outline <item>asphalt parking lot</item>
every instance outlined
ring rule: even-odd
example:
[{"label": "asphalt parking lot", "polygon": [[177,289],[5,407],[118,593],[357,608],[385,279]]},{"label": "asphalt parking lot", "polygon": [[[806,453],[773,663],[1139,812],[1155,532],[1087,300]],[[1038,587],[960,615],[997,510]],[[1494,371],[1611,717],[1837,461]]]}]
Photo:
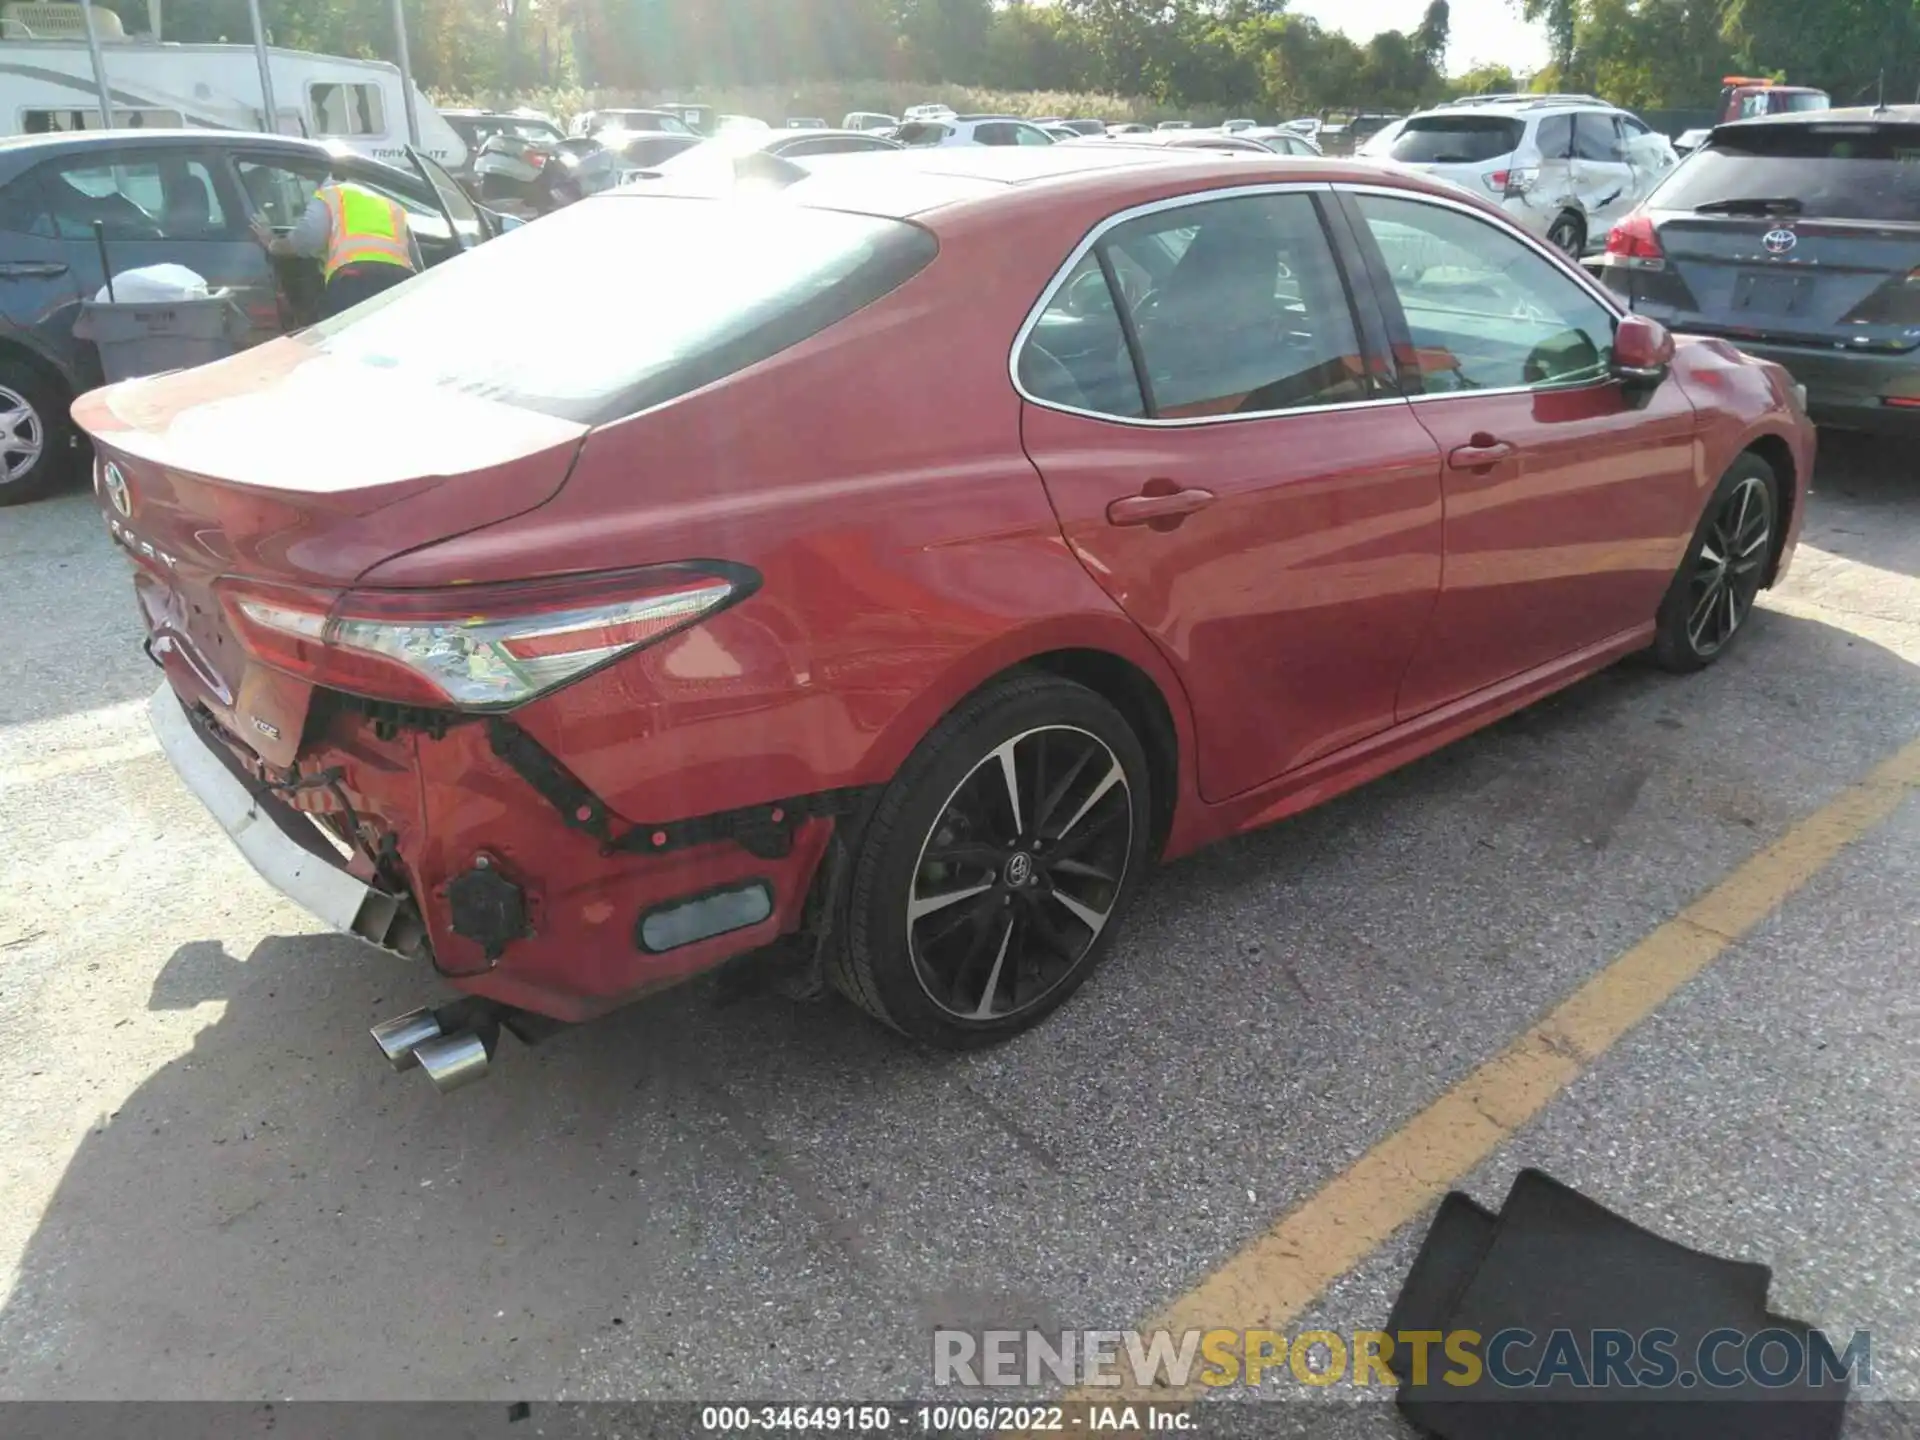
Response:
[{"label": "asphalt parking lot", "polygon": [[[1563,1001],[1732,876],[1764,900],[1684,984],[1510,1123],[1462,1184],[1495,1205],[1520,1166],[1536,1165],[1686,1244],[1772,1265],[1774,1308],[1834,1331],[1871,1330],[1874,1396],[1920,1400],[1920,981],[1920,751],[1887,768],[1920,734],[1920,479],[1900,447],[1829,440],[1795,570],[1724,665],[1684,681],[1630,663],[1295,822],[1216,848],[1160,874],[1102,972],[1049,1025],[1001,1049],[961,1057],[915,1053],[844,1006],[691,988],[500,1060],[491,1081],[446,1099],[378,1062],[366,1026],[443,994],[430,977],[314,927],[255,878],[156,755],[140,707],[158,678],[139,650],[129,586],[85,493],[0,516],[0,634],[8,660],[0,716],[0,1398],[879,1398],[927,1393],[931,1328],[1128,1327],[1199,1304],[1220,1321],[1370,1329],[1382,1322],[1425,1225],[1344,1240],[1356,1263],[1279,1265],[1257,1242],[1302,1213],[1327,1237],[1348,1223],[1322,1192]],[[1400,1435],[1392,1413],[1331,1390],[1289,1410],[1304,1434]],[[1798,871],[1765,853],[1867,777],[1872,804]],[[1848,1434],[1905,1433],[1887,1406],[1863,1412]]]}]

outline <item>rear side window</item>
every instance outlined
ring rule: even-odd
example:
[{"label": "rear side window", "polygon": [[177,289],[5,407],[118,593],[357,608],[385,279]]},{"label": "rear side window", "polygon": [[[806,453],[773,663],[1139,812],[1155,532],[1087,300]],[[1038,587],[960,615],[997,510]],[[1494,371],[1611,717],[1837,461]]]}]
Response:
[{"label": "rear side window", "polygon": [[[1369,399],[1347,298],[1314,203],[1304,194],[1273,194],[1210,200],[1129,220],[1111,230],[1076,268],[1035,324],[1019,360],[1022,383],[1036,399],[1103,414],[1182,420],[1258,415]],[[1105,269],[1120,289],[1116,298]]]},{"label": "rear side window", "polygon": [[1410,118],[1392,146],[1391,159],[1405,163],[1477,163],[1509,154],[1518,146],[1524,132],[1524,122],[1515,118],[1487,115],[1438,115]]},{"label": "rear side window", "polygon": [[806,208],[776,200],[719,200],[630,194],[578,203],[469,252],[303,333],[303,339],[326,353],[496,401],[590,424],[616,419],[711,383],[799,343],[897,287],[932,260],[938,244],[928,232],[897,220]]},{"label": "rear side window", "polygon": [[894,137],[901,145],[909,147],[936,146],[951,133],[949,126],[936,122],[911,122],[899,128]]},{"label": "rear side window", "polygon": [[1920,222],[1920,126],[1793,124],[1760,125],[1717,132],[1706,145],[1666,178],[1649,199],[1650,207],[1667,210],[1877,221]]},{"label": "rear side window", "polygon": [[334,136],[380,135],[386,131],[382,99],[379,89],[373,85],[344,83],[316,83],[309,86],[309,97],[316,134]]}]

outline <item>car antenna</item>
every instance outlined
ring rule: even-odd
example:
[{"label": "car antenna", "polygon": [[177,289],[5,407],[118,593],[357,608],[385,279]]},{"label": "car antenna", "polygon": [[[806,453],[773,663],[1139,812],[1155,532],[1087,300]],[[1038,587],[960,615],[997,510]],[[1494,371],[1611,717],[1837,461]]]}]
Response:
[{"label": "car antenna", "polygon": [[1883,113],[1887,108],[1884,97],[1885,73],[1883,68],[1879,73],[1876,105],[1873,113]]}]

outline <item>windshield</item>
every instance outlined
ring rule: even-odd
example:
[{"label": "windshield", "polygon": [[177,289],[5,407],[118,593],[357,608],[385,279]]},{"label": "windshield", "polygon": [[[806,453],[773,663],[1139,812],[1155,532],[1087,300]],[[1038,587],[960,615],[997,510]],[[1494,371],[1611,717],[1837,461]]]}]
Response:
[{"label": "windshield", "polygon": [[1786,210],[1810,218],[1920,222],[1920,125],[1758,124],[1717,131],[1706,147],[1697,151],[1654,191],[1647,204],[1660,210],[1723,212]]},{"label": "windshield", "polygon": [[897,220],[797,207],[776,197],[706,199],[622,194],[570,206],[413,279],[303,333],[303,340],[329,354],[470,394],[592,424],[664,402],[796,344],[898,286],[932,259],[938,245],[926,231]]},{"label": "windshield", "polygon": [[1524,132],[1524,122],[1514,118],[1478,114],[1422,116],[1408,119],[1393,142],[1389,153],[1393,160],[1405,163],[1479,163],[1509,154],[1518,146]]},{"label": "windshield", "polygon": [[1781,98],[1785,103],[1778,108],[1789,113],[1825,111],[1831,107],[1830,96],[1821,92],[1789,93]]}]

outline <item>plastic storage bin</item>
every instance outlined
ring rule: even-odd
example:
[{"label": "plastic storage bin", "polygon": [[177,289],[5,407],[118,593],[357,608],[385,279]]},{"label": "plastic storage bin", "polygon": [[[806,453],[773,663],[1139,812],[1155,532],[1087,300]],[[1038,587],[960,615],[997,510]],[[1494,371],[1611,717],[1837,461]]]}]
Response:
[{"label": "plastic storage bin", "polygon": [[205,296],[153,302],[117,302],[83,301],[73,334],[97,344],[106,381],[110,382],[205,364],[234,354],[248,329],[246,317],[224,289]]}]

